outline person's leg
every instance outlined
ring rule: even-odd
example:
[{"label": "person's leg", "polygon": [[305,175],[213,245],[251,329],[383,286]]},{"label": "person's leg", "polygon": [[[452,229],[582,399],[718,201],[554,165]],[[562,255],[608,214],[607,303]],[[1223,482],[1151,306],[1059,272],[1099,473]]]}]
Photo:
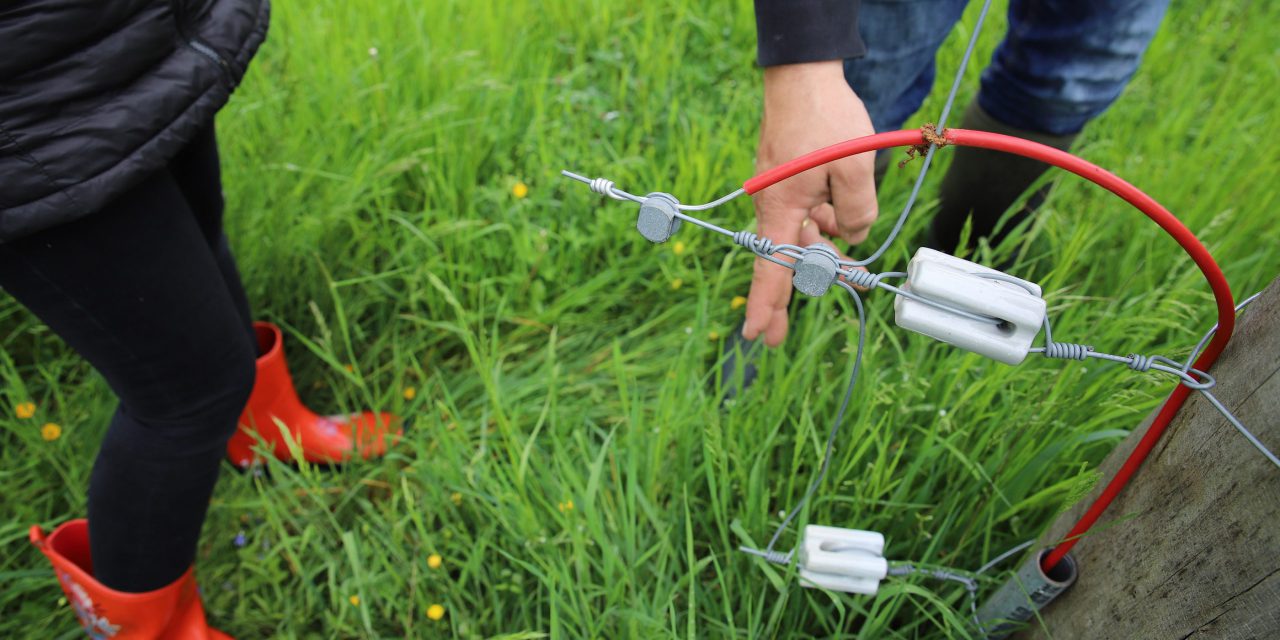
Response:
[{"label": "person's leg", "polygon": [[[859,28],[867,48],[866,56],[845,61],[845,78],[864,103],[877,132],[899,130],[909,117],[919,109],[932,89],[936,76],[936,59],[937,51],[963,13],[968,0],[864,0],[860,7]],[[885,150],[876,154],[876,182],[878,186],[889,166],[894,150]]]},{"label": "person's leg", "polygon": [[90,541],[96,578],[109,588],[142,593],[164,586],[179,578],[192,563],[199,533],[227,444],[253,385],[256,353],[219,266],[170,172],[162,170],[94,215],[0,246],[0,284],[48,325],[101,372],[120,400],[93,467],[89,492]]},{"label": "person's leg", "polygon": [[[986,130],[1025,138],[1066,150],[1088,121],[1097,116],[1113,103],[1138,68],[1140,60],[1161,22],[1169,0],[1012,0],[1008,11],[1009,29],[984,73],[976,105],[971,105],[960,127]],[[1048,167],[1036,161],[987,150],[958,147],[940,193],[940,209],[931,228],[928,244],[943,250],[954,249],[967,218],[973,216],[972,238],[989,237],[997,244],[1002,237],[993,233],[1000,217]],[[1045,193],[1034,193],[1025,207],[1007,221],[1002,230],[1011,229],[1037,207]]]},{"label": "person's leg", "polygon": [[937,51],[963,13],[967,0],[862,0],[859,13],[859,28],[868,49],[865,56],[845,61],[845,78],[864,103],[877,132],[897,130],[902,127],[908,117],[918,110],[929,93],[935,80]]},{"label": "person's leg", "polygon": [[225,205],[222,188],[219,156],[214,125],[210,125],[169,162],[169,171],[191,210],[206,242],[214,254],[228,291],[242,319],[246,332],[255,340],[249,303],[227,238],[223,230],[223,217]]}]

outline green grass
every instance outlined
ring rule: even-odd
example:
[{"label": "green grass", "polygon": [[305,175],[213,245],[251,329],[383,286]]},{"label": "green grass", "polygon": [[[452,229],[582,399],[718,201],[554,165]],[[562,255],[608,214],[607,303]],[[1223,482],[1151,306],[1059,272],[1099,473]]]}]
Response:
[{"label": "green grass", "polygon": [[[443,0],[431,2],[277,2],[269,40],[219,122],[230,233],[256,313],[284,325],[295,377],[307,402],[329,413],[377,405],[414,420],[405,442],[384,460],[333,470],[272,466],[266,476],[225,472],[210,510],[197,563],[211,620],[238,638],[469,637],[968,637],[963,589],[922,579],[889,580],[875,599],[801,589],[792,575],[733,551],[740,543],[762,543],[812,478],[848,369],[856,325],[848,303],[834,295],[798,309],[786,347],[767,356],[759,384],[725,412],[710,389],[719,341],[739,320],[729,301],[748,287],[750,256],[690,227],[680,232],[685,251],[648,244],[633,231],[633,210],[557,177],[561,167],[611,177],[633,192],[660,188],[697,202],[729,191],[751,174],[760,96],[750,3]],[[864,374],[827,480],[805,521],[883,531],[889,557],[972,569],[1041,528],[1096,481],[1095,465],[1170,389],[1170,379],[1105,366],[1033,359],[1014,369],[895,328],[888,295],[872,294]],[[1119,103],[1089,128],[1076,152],[1138,185],[1171,209],[1211,248],[1239,296],[1258,290],[1280,271],[1277,195],[1280,59],[1270,25],[1280,19],[1277,3],[1176,3],[1143,68]],[[0,435],[0,637],[76,637],[76,624],[42,558],[25,541],[26,527],[82,516],[91,460],[115,400],[100,377],[23,309],[0,300],[4,410]],[[1030,234],[998,250],[1044,286],[1059,336],[1110,351],[1183,355],[1214,319],[1208,290],[1192,264],[1158,228],[1119,200],[1070,176],[1059,183]],[[874,238],[884,237],[918,164],[888,177]],[[1004,25],[996,14],[983,37],[960,100],[966,103]],[[953,73],[969,29],[961,26],[940,53],[940,78]],[[748,204],[716,210],[714,220],[733,229],[752,223]],[[909,239],[888,251],[883,268],[902,267],[915,246]],[[36,417],[18,420],[10,407],[28,400],[39,405]],[[38,434],[45,421],[62,425],[62,438],[46,443]],[[941,108],[939,90],[913,123],[932,120]],[[436,602],[448,611],[437,623],[424,614]],[[919,237],[926,217],[911,220],[906,237]],[[511,195],[517,180],[531,187],[527,199]]]}]

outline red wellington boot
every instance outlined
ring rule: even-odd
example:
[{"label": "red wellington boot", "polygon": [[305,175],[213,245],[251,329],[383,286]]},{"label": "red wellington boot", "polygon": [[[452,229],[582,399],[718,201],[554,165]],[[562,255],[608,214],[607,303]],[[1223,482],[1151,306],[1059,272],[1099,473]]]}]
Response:
[{"label": "red wellington boot", "polygon": [[170,585],[146,593],[127,593],[110,589],[93,579],[87,520],[81,519],[64,523],[46,537],[39,526],[32,526],[29,536],[31,541],[50,561],[70,605],[92,640],[232,640],[229,636],[208,626],[192,568]]},{"label": "red wellington boot", "polygon": [[228,443],[228,456],[234,464],[244,468],[261,459],[252,450],[255,432],[272,445],[272,455],[281,460],[287,461],[293,459],[280,428],[286,428],[290,436],[301,448],[305,460],[315,463],[338,463],[354,457],[369,458],[383,455],[389,445],[398,441],[402,432],[399,419],[390,414],[367,412],[345,416],[319,416],[302,404],[294,388],[284,355],[281,331],[276,325],[257,321],[254,326],[258,341],[257,378],[247,406],[240,419],[240,427]]}]

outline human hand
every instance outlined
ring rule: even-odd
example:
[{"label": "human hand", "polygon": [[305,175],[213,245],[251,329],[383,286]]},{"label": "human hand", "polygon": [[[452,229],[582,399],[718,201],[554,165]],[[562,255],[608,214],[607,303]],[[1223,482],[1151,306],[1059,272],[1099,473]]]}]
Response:
[{"label": "human hand", "polygon": [[[867,111],[845,80],[841,60],[768,67],[764,72],[764,109],[756,165],[757,174],[796,157],[834,143],[875,133]],[[843,159],[806,171],[754,195],[759,235],[775,242],[805,246],[836,236],[853,245],[863,242],[878,214],[874,181],[874,154],[867,153]],[[763,334],[766,345],[778,346],[787,334],[792,271],[757,257],[747,304],[743,337],[751,341]]]}]

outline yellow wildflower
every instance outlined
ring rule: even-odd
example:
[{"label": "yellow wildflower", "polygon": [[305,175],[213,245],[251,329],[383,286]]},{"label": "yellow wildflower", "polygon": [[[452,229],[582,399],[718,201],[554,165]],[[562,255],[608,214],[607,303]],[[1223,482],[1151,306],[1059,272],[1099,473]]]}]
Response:
[{"label": "yellow wildflower", "polygon": [[525,183],[517,181],[512,188],[512,193],[515,198],[522,199],[528,195],[529,187]]},{"label": "yellow wildflower", "polygon": [[18,403],[14,408],[16,416],[20,419],[26,419],[30,418],[35,414],[36,406],[33,402]]},{"label": "yellow wildflower", "polygon": [[443,606],[439,604],[434,604],[429,606],[426,613],[428,618],[434,621],[437,621],[443,618],[445,614],[445,610]]},{"label": "yellow wildflower", "polygon": [[731,302],[731,309],[736,310],[742,307],[746,304],[747,300],[744,296],[735,296]]},{"label": "yellow wildflower", "polygon": [[403,396],[405,400],[413,400],[416,396],[416,389],[413,387],[406,387],[403,391]]},{"label": "yellow wildflower", "polygon": [[453,492],[450,497],[451,501],[456,505],[460,505],[462,501],[462,494],[459,492]]},{"label": "yellow wildflower", "polygon": [[673,253],[676,255],[682,255],[685,251],[686,247],[685,243],[681,241],[676,241],[673,246]]},{"label": "yellow wildflower", "polygon": [[427,556],[427,566],[433,569],[440,569],[440,564],[444,562],[444,561],[437,552]]},{"label": "yellow wildflower", "polygon": [[360,606],[360,599],[358,595],[352,595],[349,599],[351,605],[356,606]]},{"label": "yellow wildflower", "polygon": [[714,342],[720,339],[720,334],[716,331],[711,331],[708,335],[709,340]]},{"label": "yellow wildflower", "polygon": [[563,513],[571,511],[574,509],[574,504],[571,499],[564,502],[558,503],[558,509]]},{"label": "yellow wildflower", "polygon": [[676,278],[671,281],[670,285],[672,290],[679,290],[683,285],[683,280],[680,278]]},{"label": "yellow wildflower", "polygon": [[41,435],[44,440],[49,441],[57,440],[60,436],[62,431],[60,426],[54,423],[46,423],[41,430]]}]

